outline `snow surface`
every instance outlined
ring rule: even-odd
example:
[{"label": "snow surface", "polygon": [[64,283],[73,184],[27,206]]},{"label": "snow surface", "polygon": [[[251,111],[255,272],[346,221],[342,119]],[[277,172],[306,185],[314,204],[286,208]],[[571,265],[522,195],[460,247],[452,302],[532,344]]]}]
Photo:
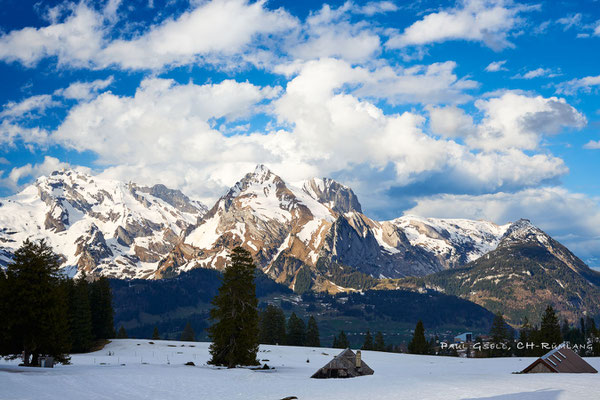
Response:
[{"label": "snow surface", "polygon": [[[362,359],[375,371],[374,375],[348,379],[310,379],[311,375],[341,351],[337,349],[278,346],[260,346],[259,358],[276,369],[265,371],[254,371],[247,369],[221,369],[205,365],[208,358],[208,343],[157,341],[128,339],[114,341],[98,352],[72,356],[72,365],[46,369],[17,367],[16,362],[0,361],[0,398],[4,400],[51,399],[69,400],[74,399],[187,399],[239,399],[274,400],[295,395],[299,400],[338,399],[440,399],[537,400],[598,399],[600,395],[600,376],[596,374],[533,374],[517,375],[510,372],[521,370],[535,359],[531,358],[470,359],[447,357],[421,356],[363,351]],[[587,358],[589,363],[600,370],[600,358]],[[183,366],[188,361],[194,362],[196,366]]]}]

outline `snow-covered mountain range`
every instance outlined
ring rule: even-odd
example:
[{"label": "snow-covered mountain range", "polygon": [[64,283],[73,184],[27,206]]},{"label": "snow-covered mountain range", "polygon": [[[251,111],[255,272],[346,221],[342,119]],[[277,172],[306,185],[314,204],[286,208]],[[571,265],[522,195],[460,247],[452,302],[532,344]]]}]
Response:
[{"label": "snow-covered mountain range", "polygon": [[12,252],[27,238],[45,238],[64,259],[64,266],[91,274],[122,278],[157,278],[173,276],[183,271],[198,267],[223,269],[231,247],[241,245],[250,251],[261,268],[274,279],[294,288],[299,270],[309,272],[314,289],[335,291],[338,286],[331,278],[336,268],[345,267],[376,278],[395,278],[426,275],[466,264],[497,248],[504,234],[511,229],[511,224],[500,226],[490,222],[459,219],[441,219],[405,216],[389,221],[376,221],[364,215],[357,197],[350,188],[333,180],[314,178],[297,186],[289,184],[262,164],[239,181],[208,210],[204,205],[162,185],[150,187],[104,179],[76,170],[56,171],[48,177],[42,177],[16,195],[0,200],[0,264],[8,264]]},{"label": "snow-covered mountain range", "polygon": [[207,211],[203,204],[189,199],[179,191],[169,189],[161,185],[146,187],[99,178],[77,170],[54,171],[49,177],[42,177],[16,195],[0,200],[0,264],[8,263],[12,253],[27,238],[46,239],[63,258],[64,267],[94,275],[129,278],[145,278],[153,276],[158,262],[170,253],[186,229],[197,224]]}]

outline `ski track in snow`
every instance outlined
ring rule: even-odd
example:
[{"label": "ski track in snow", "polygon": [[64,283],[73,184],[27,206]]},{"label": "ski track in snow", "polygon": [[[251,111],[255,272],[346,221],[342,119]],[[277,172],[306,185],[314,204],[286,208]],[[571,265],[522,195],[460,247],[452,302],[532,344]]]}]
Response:
[{"label": "ski track in snow", "polygon": [[[349,400],[382,399],[436,399],[539,400],[598,399],[600,391],[599,374],[534,374],[516,375],[510,373],[525,368],[534,358],[469,359],[449,357],[422,356],[364,351],[362,359],[375,371],[374,375],[348,379],[310,379],[311,375],[342,350],[338,349],[260,345],[259,359],[276,369],[268,371],[253,371],[246,369],[219,369],[207,366],[209,343],[195,342],[155,341],[153,345],[147,340],[126,339],[114,341],[98,352],[71,356],[73,365],[45,369],[16,367],[17,361],[0,361],[0,398],[28,400],[49,399],[73,400],[98,399],[150,399],[215,399],[274,400],[295,395],[299,400],[342,399]],[[591,365],[600,370],[600,358],[586,358]],[[195,367],[182,365],[189,361],[195,362]]]}]

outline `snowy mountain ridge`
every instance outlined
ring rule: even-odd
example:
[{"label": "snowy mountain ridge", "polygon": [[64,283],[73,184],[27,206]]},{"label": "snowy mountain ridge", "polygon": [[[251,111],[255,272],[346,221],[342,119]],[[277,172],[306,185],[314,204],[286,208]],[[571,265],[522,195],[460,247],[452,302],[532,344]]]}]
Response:
[{"label": "snowy mountain ridge", "polygon": [[78,170],[54,171],[49,177],[42,177],[19,193],[0,201],[0,244],[2,248],[0,263],[8,263],[11,253],[27,238],[47,240],[64,259],[64,265],[87,273],[114,277],[145,278],[155,270],[154,265],[173,248],[179,237],[186,228],[195,224],[206,212],[206,207],[200,203],[189,199],[179,191],[173,191],[161,185],[146,187],[95,177]]},{"label": "snowy mountain ridge", "polygon": [[251,252],[259,266],[273,278],[294,288],[299,274],[315,290],[340,291],[340,268],[347,268],[377,278],[394,278],[425,275],[466,264],[495,249],[507,234],[518,229],[515,224],[498,225],[484,221],[426,218],[408,215],[389,221],[376,221],[364,215],[358,198],[349,187],[327,178],[313,178],[296,186],[287,183],[264,165],[258,165],[254,171],[247,174],[221,197],[210,210],[200,203],[162,185],[147,187],[99,178],[78,170],[56,171],[48,177],[41,177],[18,194],[0,201],[0,264],[8,263],[12,252],[27,238],[45,238],[64,258],[64,265],[90,274],[122,278],[163,278],[197,267],[223,269],[231,248],[241,245]]}]

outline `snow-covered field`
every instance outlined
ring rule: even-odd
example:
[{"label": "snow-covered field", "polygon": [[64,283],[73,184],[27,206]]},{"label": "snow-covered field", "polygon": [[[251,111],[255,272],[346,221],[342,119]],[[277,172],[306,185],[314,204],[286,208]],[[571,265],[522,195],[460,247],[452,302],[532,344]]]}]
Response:
[{"label": "snow-covered field", "polygon": [[[532,358],[466,359],[371,352],[363,351],[363,360],[375,371],[375,375],[349,379],[316,380],[308,378],[341,350],[279,346],[261,346],[259,358],[276,369],[267,371],[254,371],[247,369],[219,369],[205,365],[209,357],[207,343],[155,341],[129,339],[115,340],[99,352],[72,356],[72,365],[46,369],[17,367],[15,362],[0,361],[0,399],[59,399],[63,400],[104,399],[219,399],[262,399],[275,400],[294,395],[299,399],[361,399],[504,399],[513,400],[600,399],[600,374],[538,374],[516,375],[510,372],[521,370],[531,362]],[[586,360],[600,371],[600,358],[590,358]],[[184,366],[187,361],[193,361],[197,366]]]}]

